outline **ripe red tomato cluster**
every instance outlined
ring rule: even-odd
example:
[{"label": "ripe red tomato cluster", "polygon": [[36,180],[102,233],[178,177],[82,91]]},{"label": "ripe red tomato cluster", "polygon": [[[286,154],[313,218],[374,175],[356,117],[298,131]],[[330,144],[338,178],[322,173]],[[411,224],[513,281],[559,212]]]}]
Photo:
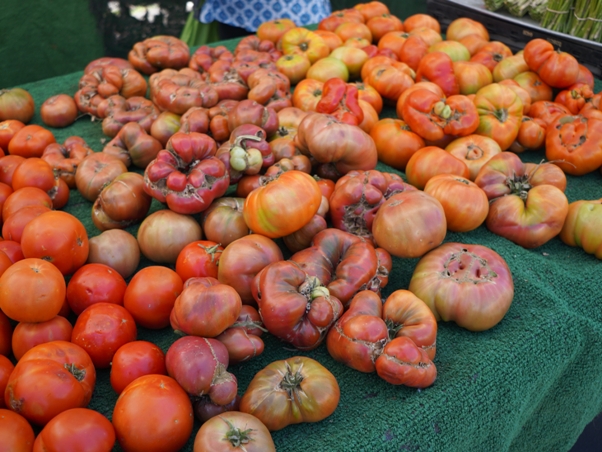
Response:
[{"label": "ripe red tomato cluster", "polygon": [[[443,41],[438,21],[422,13],[402,20],[390,14],[385,4],[374,1],[331,14],[312,31],[283,18],[265,23],[231,50],[203,45],[192,54],[184,41],[159,35],[136,44],[127,59],[102,58],[87,65],[75,94],[52,96],[40,107],[41,120],[50,127],[68,127],[81,112],[102,120],[102,132],[110,138],[101,152],[94,152],[82,137],[71,136],[60,145],[51,130],[29,123],[35,112],[34,100],[24,89],[0,90],[0,225],[0,437],[10,450],[111,450],[116,440],[125,451],[177,451],[195,434],[194,450],[276,450],[270,433],[294,423],[323,421],[337,409],[341,393],[336,377],[322,364],[302,355],[274,362],[258,372],[240,397],[235,365],[262,355],[266,331],[302,351],[325,346],[333,359],[396,385],[427,388],[437,380],[435,361],[438,321],[451,321],[474,332],[493,328],[505,317],[514,296],[513,278],[504,258],[485,246],[444,242],[448,230],[460,233],[483,227],[525,248],[537,247],[556,237],[602,259],[602,200],[567,201],[565,173],[576,177],[602,168],[602,113],[592,74],[570,55],[537,38],[516,55],[501,42],[491,42],[482,24],[466,18],[452,22]],[[119,396],[110,420],[87,407],[96,383],[96,369],[110,368],[110,385]],[[380,297],[394,268],[394,257],[419,259],[406,291],[395,286],[383,303]],[[96,233],[90,238],[81,220],[59,209],[68,206],[71,190],[77,190],[89,205]],[[161,330],[169,327],[183,335],[165,350],[137,338],[138,328]],[[520,153],[544,148],[548,163],[522,163]],[[378,119],[384,104],[395,110],[397,118]],[[406,174],[376,171],[377,161]],[[166,207],[149,215],[153,199]],[[139,269],[141,256],[155,264]],[[275,238],[291,251],[287,260]],[[204,426],[193,433],[195,416]],[[124,229],[137,226],[136,238]]]}]

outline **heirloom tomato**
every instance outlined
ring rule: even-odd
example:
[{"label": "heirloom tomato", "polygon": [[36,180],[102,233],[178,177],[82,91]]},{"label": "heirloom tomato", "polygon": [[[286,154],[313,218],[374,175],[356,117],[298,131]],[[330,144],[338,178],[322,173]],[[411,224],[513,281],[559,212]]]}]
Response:
[{"label": "heirloom tomato", "polygon": [[294,54],[299,54],[304,55],[309,59],[312,64],[318,60],[325,57],[330,53],[330,49],[324,40],[319,36],[313,32],[303,27],[297,27],[289,30],[284,33],[281,38],[281,44],[282,50],[285,55]]},{"label": "heirloom tomato", "polygon": [[165,354],[158,346],[150,342],[144,341],[134,341],[122,345],[116,352],[112,359],[110,375],[110,382],[113,389],[117,394],[121,394],[127,385],[140,376],[154,374],[167,375],[165,363]]},{"label": "heirloom tomato", "polygon": [[492,76],[490,70],[482,64],[476,62],[464,61],[458,61],[453,63],[454,72],[458,81],[460,94],[466,95],[471,94],[475,94],[479,89],[492,83]]},{"label": "heirloom tomato", "polygon": [[595,255],[598,259],[602,259],[602,237],[599,232],[602,228],[602,199],[597,200],[579,200],[570,204],[568,214],[560,234],[561,241],[570,246],[580,246],[586,253]]},{"label": "heirloom tomato", "polygon": [[291,29],[296,27],[295,23],[291,19],[283,18],[273,20],[264,22],[257,28],[257,37],[261,40],[268,40],[276,44],[280,39],[284,33]]},{"label": "heirloom tomato", "polygon": [[486,136],[495,140],[500,146],[502,150],[507,150],[517,137],[523,114],[523,106],[522,102],[515,92],[505,86],[496,83],[487,86],[479,90],[476,94],[474,102],[481,120],[475,134]]},{"label": "heirloom tomato", "polygon": [[513,80],[517,82],[521,88],[527,91],[532,101],[532,102],[543,101],[551,101],[553,97],[553,93],[552,88],[541,79],[536,73],[529,71],[516,75]]},{"label": "heirloom tomato", "polygon": [[544,82],[555,88],[565,88],[573,85],[576,81],[579,74],[579,65],[576,59],[568,53],[554,50],[554,46],[549,42],[543,39],[533,39],[524,47],[524,57],[531,70],[538,73]]},{"label": "heirloom tomato", "polygon": [[57,142],[52,132],[38,125],[27,125],[18,131],[11,140],[8,146],[8,152],[13,155],[16,155],[27,158],[32,157],[41,157],[45,149],[48,145]]},{"label": "heirloom tomato", "polygon": [[424,140],[409,127],[403,120],[387,118],[379,121],[371,128],[370,135],[374,139],[378,154],[378,159],[382,162],[399,170],[404,171],[409,160],[417,151],[425,146]]},{"label": "heirloom tomato", "polygon": [[246,413],[235,411],[228,411],[217,415],[203,423],[196,435],[193,447],[193,452],[228,452],[240,450],[246,452],[275,452],[276,449],[270,433],[266,426],[256,417]]},{"label": "heirloom tomato", "polygon": [[438,33],[440,33],[441,29],[439,22],[432,16],[425,14],[415,14],[405,19],[403,24],[406,32],[410,32],[414,30],[414,29],[426,27],[432,29]]},{"label": "heirloom tomato", "polygon": [[13,88],[11,89],[0,89],[0,121],[11,120],[18,120],[26,124],[32,119],[35,109],[34,99],[29,92],[21,88]]},{"label": "heirloom tomato", "polygon": [[471,135],[459,138],[451,142],[445,149],[449,153],[466,164],[469,170],[469,179],[474,181],[482,166],[490,159],[494,156],[502,152],[498,143],[491,138],[479,135]]},{"label": "heirloom tomato", "polygon": [[460,93],[460,86],[454,72],[453,63],[452,59],[446,54],[442,52],[433,52],[424,56],[420,62],[416,74],[416,82],[425,81],[430,81],[440,86],[446,96],[456,95]]},{"label": "heirloom tomato", "polygon": [[491,328],[501,321],[510,307],[514,294],[514,284],[509,267],[501,256],[485,246],[456,243],[447,243],[425,255],[417,264],[409,284],[409,290],[425,302],[438,320],[453,321],[460,326],[472,331],[483,331]]},{"label": "heirloom tomato", "polygon": [[411,387],[424,388],[432,385],[436,379],[437,373],[436,367],[429,358],[427,352],[418,346],[409,337],[396,337],[385,345],[382,352],[375,362],[376,371],[379,376],[389,383],[397,385],[405,385]]},{"label": "heirloom tomato", "polygon": [[82,311],[94,303],[103,302],[123,305],[123,299],[127,285],[123,277],[115,270],[106,265],[94,263],[83,265],[73,276],[72,276],[67,287],[66,297],[72,311],[78,316]]},{"label": "heirloom tomato", "polygon": [[459,40],[468,35],[475,34],[482,36],[485,40],[489,41],[489,34],[484,25],[477,21],[464,17],[452,21],[449,26],[446,33],[447,39],[459,41]]},{"label": "heirloom tomato", "polygon": [[454,62],[464,61],[465,62],[470,59],[470,53],[466,47],[459,42],[455,41],[442,41],[436,43],[429,47],[429,53],[436,52],[442,52],[447,54],[452,60]]},{"label": "heirloom tomato", "polygon": [[193,277],[212,277],[217,278],[218,270],[219,260],[224,249],[220,244],[210,241],[197,241],[191,243],[184,247],[178,256],[176,263],[176,271],[184,282]]},{"label": "heirloom tomato", "polygon": [[407,163],[406,170],[406,175],[408,183],[422,190],[430,178],[439,174],[451,174],[460,176],[468,179],[470,175],[470,170],[463,159],[456,158],[453,154],[435,146],[427,146],[414,153]]},{"label": "heirloom tomato", "polygon": [[258,372],[250,383],[241,400],[240,411],[256,416],[271,431],[279,430],[289,425],[305,422],[319,422],[332,414],[338,405],[340,397],[340,390],[336,379],[332,373],[318,362],[308,357],[298,356],[274,362]]}]

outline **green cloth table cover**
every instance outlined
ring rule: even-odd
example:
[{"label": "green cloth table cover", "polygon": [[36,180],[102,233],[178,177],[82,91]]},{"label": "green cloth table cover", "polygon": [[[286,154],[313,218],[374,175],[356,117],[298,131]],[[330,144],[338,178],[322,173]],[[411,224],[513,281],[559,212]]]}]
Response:
[{"label": "green cloth table cover", "polygon": [[[296,355],[310,356],[326,366],[337,378],[341,391],[340,404],[333,415],[319,423],[293,425],[272,434],[278,451],[566,451],[573,445],[584,428],[602,409],[602,262],[578,248],[568,247],[557,238],[536,249],[526,250],[490,232],[482,226],[469,233],[448,233],[445,241],[481,244],[492,248],[506,260],[514,276],[515,298],[504,320],[488,332],[473,333],[449,323],[440,323],[435,361],[439,374],[433,387],[422,390],[388,384],[375,374],[363,374],[334,361],[324,345],[310,352],[299,352],[268,334],[263,337],[266,344],[264,354],[252,360],[229,368],[237,377],[241,396],[256,372],[271,362]],[[43,101],[52,95],[75,92],[82,72],[23,85],[34,97],[38,111]],[[92,122],[87,115],[66,129],[51,129],[59,142],[72,135],[82,136],[95,151],[101,151],[106,140],[98,121]],[[582,177],[568,176],[567,194],[569,201],[602,198],[602,175],[598,171]],[[110,386],[108,370],[98,370],[98,379],[90,407],[111,418],[117,396]],[[394,259],[392,274],[382,296],[407,287],[418,259]],[[85,225],[90,237],[99,235],[90,217],[92,205],[74,189],[65,210],[78,217]],[[157,331],[138,328],[138,339],[157,343],[165,352],[178,337],[170,328]],[[541,151],[520,155],[525,161],[538,162],[544,157]],[[196,421],[194,430],[184,450],[190,451],[200,424]],[[380,117],[395,117],[394,109],[388,106]],[[166,208],[153,200],[151,212]],[[384,171],[394,171],[380,162],[377,168]],[[232,50],[237,40],[222,42]],[[32,123],[43,124],[37,111]],[[126,229],[136,236],[138,225]],[[602,90],[602,82],[596,81],[596,91]],[[141,267],[155,264],[143,259]]]}]

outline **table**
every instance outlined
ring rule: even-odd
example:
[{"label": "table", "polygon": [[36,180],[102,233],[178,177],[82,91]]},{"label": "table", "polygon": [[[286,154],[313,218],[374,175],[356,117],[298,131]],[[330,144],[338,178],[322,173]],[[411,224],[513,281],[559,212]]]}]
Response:
[{"label": "table", "polygon": [[[422,390],[390,385],[373,374],[362,374],[334,361],[323,345],[310,352],[293,352],[290,347],[267,334],[265,352],[254,360],[228,368],[237,376],[241,395],[255,373],[272,361],[302,354],[318,360],[338,378],[341,391],[340,404],[333,415],[320,423],[290,426],[273,434],[278,451],[453,451],[457,450],[566,451],[573,445],[584,428],[602,409],[602,293],[599,287],[602,276],[602,262],[580,249],[568,247],[557,238],[534,250],[525,250],[481,227],[469,233],[448,233],[444,240],[485,245],[495,250],[506,260],[513,274],[516,294],[510,309],[502,322],[489,331],[474,334],[452,324],[440,323],[435,361],[439,376],[432,387]],[[74,94],[82,72],[78,72],[25,85],[39,107],[46,98],[59,93]],[[570,201],[602,198],[602,175],[598,171],[580,178],[569,176],[566,193]],[[66,129],[52,129],[59,143],[72,134],[84,137],[95,151],[101,151],[104,139],[100,124],[85,117]],[[109,383],[109,370],[100,370],[93,398],[89,406],[110,418],[117,397]],[[417,259],[394,259],[392,276],[382,295],[407,287]],[[66,210],[82,220],[90,237],[100,234],[89,217],[92,205],[73,189]],[[154,331],[138,328],[138,339],[153,341],[165,351],[178,336],[169,329]],[[544,157],[540,151],[521,155],[525,161],[538,162]],[[190,451],[199,423],[184,450]],[[394,117],[394,110],[388,107],[381,117]],[[164,208],[159,202],[153,201],[151,212]],[[231,50],[237,41],[223,42]],[[37,112],[32,123],[42,124]],[[380,163],[378,169],[394,171]],[[596,91],[602,90],[602,82],[597,81]],[[127,230],[136,235],[137,225]],[[152,264],[144,260],[140,267]]]}]

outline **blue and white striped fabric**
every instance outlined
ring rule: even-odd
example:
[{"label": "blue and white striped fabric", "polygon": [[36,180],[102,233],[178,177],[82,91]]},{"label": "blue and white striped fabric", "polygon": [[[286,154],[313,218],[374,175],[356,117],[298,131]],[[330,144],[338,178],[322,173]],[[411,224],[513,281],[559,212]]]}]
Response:
[{"label": "blue and white striped fabric", "polygon": [[331,14],[330,0],[210,0],[206,0],[201,9],[199,20],[203,23],[209,23],[215,20],[225,24],[245,29],[251,32],[255,32],[261,23],[275,19],[286,18],[291,19],[299,26],[316,23]]}]

